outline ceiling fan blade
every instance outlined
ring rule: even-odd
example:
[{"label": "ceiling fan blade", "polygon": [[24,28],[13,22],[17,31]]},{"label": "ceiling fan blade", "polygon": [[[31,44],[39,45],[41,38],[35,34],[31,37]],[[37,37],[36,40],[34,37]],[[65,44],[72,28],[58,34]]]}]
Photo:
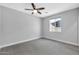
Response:
[{"label": "ceiling fan blade", "polygon": [[31,4],[34,10],[35,8],[36,10],[36,5],[35,7],[34,3],[31,3]]},{"label": "ceiling fan blade", "polygon": [[41,8],[37,8],[37,10],[44,10],[46,8],[43,7]]},{"label": "ceiling fan blade", "polygon": [[34,12],[31,13],[34,14]]},{"label": "ceiling fan blade", "polygon": [[38,11],[37,11],[40,15],[42,13]]},{"label": "ceiling fan blade", "polygon": [[34,10],[32,9],[24,9],[27,10]]}]

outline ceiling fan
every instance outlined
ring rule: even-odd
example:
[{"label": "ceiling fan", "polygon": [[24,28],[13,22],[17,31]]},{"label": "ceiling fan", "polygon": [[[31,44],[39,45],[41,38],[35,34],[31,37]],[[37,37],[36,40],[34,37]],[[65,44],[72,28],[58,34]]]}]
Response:
[{"label": "ceiling fan", "polygon": [[25,10],[31,10],[32,12],[32,14],[36,13],[43,14],[39,11],[41,10],[44,10],[45,8],[44,7],[36,8],[35,4],[33,3],[31,3],[31,4],[33,8],[34,9],[29,9],[25,8]]}]

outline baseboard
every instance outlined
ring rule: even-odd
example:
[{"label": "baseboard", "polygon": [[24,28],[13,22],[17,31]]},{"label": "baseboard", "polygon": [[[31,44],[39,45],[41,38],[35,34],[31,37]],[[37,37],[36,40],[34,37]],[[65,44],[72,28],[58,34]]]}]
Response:
[{"label": "baseboard", "polygon": [[36,37],[34,38],[33,38],[26,40],[16,42],[4,45],[0,46],[0,49],[6,47],[18,44],[31,41],[34,40],[41,38],[49,39],[55,41],[67,44],[77,46],[79,46],[79,45],[74,43],[65,41],[54,39],[53,39],[46,37]]},{"label": "baseboard", "polygon": [[53,39],[46,37],[41,37],[47,39],[48,39],[59,42],[66,44],[73,45],[74,46],[78,46],[79,48],[79,45],[78,44],[66,41],[58,40],[59,39],[55,39],[51,38]]},{"label": "baseboard", "polygon": [[2,48],[14,45],[22,43],[27,42],[38,39],[41,37],[36,37],[34,38],[33,38],[26,40],[16,42],[4,45],[0,46],[0,49],[2,49]]}]

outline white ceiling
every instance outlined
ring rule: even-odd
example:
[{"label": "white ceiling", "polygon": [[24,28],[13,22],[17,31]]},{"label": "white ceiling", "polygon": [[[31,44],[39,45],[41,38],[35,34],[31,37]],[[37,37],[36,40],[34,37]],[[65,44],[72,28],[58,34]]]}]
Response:
[{"label": "white ceiling", "polygon": [[[72,9],[79,7],[79,4],[77,3],[35,3],[35,4],[37,8],[41,7],[45,7],[45,10],[40,11],[43,13],[41,15],[36,13],[37,14],[33,14],[36,16],[39,17],[44,17],[55,14],[61,12]],[[31,11],[26,10],[28,11],[24,10],[24,8],[32,8],[32,7],[30,3],[0,3],[0,5],[1,5],[11,8],[16,9],[16,10],[24,12],[24,13],[31,14]],[[47,12],[49,13],[46,13]]]}]

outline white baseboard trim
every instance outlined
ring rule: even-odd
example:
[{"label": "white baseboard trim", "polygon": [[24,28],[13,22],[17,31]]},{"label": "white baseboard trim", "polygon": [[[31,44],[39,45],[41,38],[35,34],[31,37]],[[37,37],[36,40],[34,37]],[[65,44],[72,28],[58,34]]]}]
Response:
[{"label": "white baseboard trim", "polygon": [[14,45],[22,43],[27,42],[38,39],[41,37],[36,37],[34,38],[33,38],[21,41],[16,42],[8,44],[7,44],[0,46],[0,49],[2,49],[2,48]]},{"label": "white baseboard trim", "polygon": [[79,46],[78,44],[66,41],[58,40],[59,39],[55,39],[51,38],[53,39],[46,37],[42,37],[44,38],[56,41],[67,44],[75,46]]}]

